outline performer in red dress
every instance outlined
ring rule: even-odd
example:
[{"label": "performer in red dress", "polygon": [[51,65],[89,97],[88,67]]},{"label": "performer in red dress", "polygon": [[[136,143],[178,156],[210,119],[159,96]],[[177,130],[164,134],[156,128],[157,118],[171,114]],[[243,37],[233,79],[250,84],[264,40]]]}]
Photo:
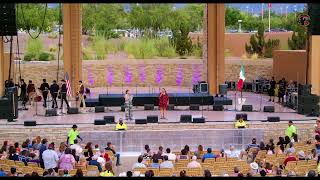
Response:
[{"label": "performer in red dress", "polygon": [[160,117],[161,115],[160,119],[165,119],[165,111],[166,111],[169,104],[169,97],[165,89],[163,88],[162,87],[159,97],[159,101]]}]

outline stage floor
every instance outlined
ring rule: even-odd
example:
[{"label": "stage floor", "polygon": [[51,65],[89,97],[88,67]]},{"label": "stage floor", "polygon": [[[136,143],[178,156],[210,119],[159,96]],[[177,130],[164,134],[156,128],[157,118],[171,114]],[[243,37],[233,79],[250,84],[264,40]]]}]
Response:
[{"label": "stage floor", "polygon": [[[214,123],[233,122],[237,113],[248,113],[248,120],[255,121],[260,121],[266,120],[268,116],[279,116],[281,120],[304,120],[315,119],[315,117],[307,117],[303,115],[297,114],[295,110],[283,106],[277,103],[269,102],[269,96],[249,92],[243,92],[243,100],[241,104],[239,95],[232,91],[229,91],[227,96],[233,100],[233,105],[224,106],[225,110],[223,111],[212,111],[212,106],[204,106],[200,107],[200,111],[190,111],[188,106],[179,107],[175,107],[176,110],[172,111],[167,111],[167,119],[159,119],[159,123],[178,123],[180,120],[180,115],[185,114],[190,114],[193,116],[204,116],[207,123]],[[58,125],[81,124],[93,124],[95,119],[103,119],[104,116],[109,115],[114,115],[117,122],[119,118],[124,118],[124,112],[120,112],[120,107],[106,107],[106,113],[94,113],[94,108],[88,108],[83,112],[79,114],[66,114],[66,109],[62,110],[58,109],[59,116],[45,117],[45,108],[42,107],[42,102],[38,102],[36,106],[28,106],[28,111],[19,111],[19,118],[14,122],[8,122],[5,120],[0,120],[0,126],[23,125],[23,122],[27,120],[36,120],[38,125]],[[145,118],[149,115],[159,115],[157,108],[153,111],[147,111],[143,110],[143,107],[133,107],[133,117],[137,119],[141,118]],[[241,106],[244,104],[249,104],[253,105],[253,112],[241,112]],[[275,105],[275,113],[269,113],[263,112],[263,106]],[[71,106],[75,106],[76,101],[70,101]],[[99,90],[94,93],[104,93],[103,91]],[[134,121],[129,122],[127,123],[134,123]],[[51,102],[49,102],[49,106],[51,106]]]}]

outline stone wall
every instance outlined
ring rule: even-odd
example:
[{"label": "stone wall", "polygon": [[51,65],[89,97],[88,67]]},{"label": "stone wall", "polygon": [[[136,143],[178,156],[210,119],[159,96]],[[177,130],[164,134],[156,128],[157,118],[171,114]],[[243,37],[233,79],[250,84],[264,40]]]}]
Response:
[{"label": "stone wall", "polygon": [[[145,60],[127,59],[120,60],[88,61],[83,61],[83,80],[86,85],[90,87],[98,87],[115,86],[119,87],[123,85],[126,86],[158,86],[158,82],[162,86],[178,86],[191,87],[193,83],[207,79],[207,75],[205,66],[203,65],[204,61],[200,59],[149,59]],[[241,64],[245,66],[246,81],[249,82],[261,76],[268,78],[272,77],[273,69],[273,59],[255,60],[242,60],[239,58],[227,58],[225,62],[225,75],[226,81],[238,81]],[[57,61],[51,61],[49,62],[24,62],[20,65],[21,67],[22,76],[26,81],[33,80],[36,85],[40,86],[43,78],[46,78],[48,82],[52,82],[52,80],[56,79],[58,66]],[[59,80],[63,78],[63,65],[61,60],[58,77]],[[18,74],[18,64],[14,71]]]},{"label": "stone wall", "polygon": [[[60,142],[65,142],[67,138],[67,134],[70,129],[71,125],[70,126],[58,127],[54,126],[46,127],[41,126],[29,127],[18,126],[16,127],[0,127],[0,142],[7,140],[11,142],[22,142],[28,138],[33,139],[39,135],[43,138],[47,138],[49,142],[55,142],[55,144],[60,144]],[[279,136],[285,136],[285,130],[287,127],[287,122],[268,123],[254,122],[249,122],[249,128],[255,128],[264,129],[264,141],[268,141],[272,137],[276,142]],[[189,129],[234,129],[234,123],[225,122],[223,123],[217,123],[195,124],[179,124],[179,129],[185,129],[186,131]],[[298,132],[299,139],[303,141],[314,138],[314,122],[306,121],[308,122],[295,122]],[[128,129],[134,131],[142,131],[146,129],[151,130],[177,130],[177,124],[165,124],[149,125],[151,124],[142,125],[128,124]],[[79,125],[80,136],[82,132],[89,132],[110,131],[114,130],[115,125],[98,126],[90,125]],[[107,136],[106,139],[107,142]]]}]

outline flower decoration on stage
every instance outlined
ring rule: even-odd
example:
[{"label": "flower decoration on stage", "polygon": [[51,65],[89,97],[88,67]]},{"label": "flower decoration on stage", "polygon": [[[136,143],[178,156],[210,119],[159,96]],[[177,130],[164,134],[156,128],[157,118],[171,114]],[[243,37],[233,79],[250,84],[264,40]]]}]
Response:
[{"label": "flower decoration on stage", "polygon": [[108,85],[111,86],[112,85],[114,76],[112,66],[108,66],[108,68],[106,70],[106,77]]},{"label": "flower decoration on stage", "polygon": [[90,86],[93,86],[94,82],[94,77],[90,67],[88,67],[87,75],[88,77],[88,81]]},{"label": "flower decoration on stage", "polygon": [[200,80],[201,82],[201,75],[202,77],[201,72],[201,65],[199,64],[193,64],[192,67],[192,84],[197,84]]},{"label": "flower decoration on stage", "polygon": [[156,82],[159,86],[163,78],[163,67],[160,65],[157,66],[156,77],[155,76],[156,80]]},{"label": "flower decoration on stage", "polygon": [[183,65],[181,64],[179,64],[178,69],[176,76],[176,85],[180,86],[182,84],[183,78]]},{"label": "flower decoration on stage", "polygon": [[139,65],[139,78],[142,83],[144,83],[146,79],[146,73],[145,68],[146,68],[144,64],[140,64],[142,65]]},{"label": "flower decoration on stage", "polygon": [[125,80],[126,84],[130,84],[132,80],[132,75],[131,71],[128,66],[125,66],[124,68]]}]

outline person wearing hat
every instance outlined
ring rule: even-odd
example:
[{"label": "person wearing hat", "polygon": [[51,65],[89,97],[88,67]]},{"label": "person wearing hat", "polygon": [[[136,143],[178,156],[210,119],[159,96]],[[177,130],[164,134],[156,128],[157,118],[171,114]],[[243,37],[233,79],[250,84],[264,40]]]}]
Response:
[{"label": "person wearing hat", "polygon": [[288,128],[286,130],[286,134],[290,139],[295,135],[293,134],[297,134],[297,132],[296,128],[293,124],[293,121],[290,120],[288,123]]},{"label": "person wearing hat", "polygon": [[298,159],[301,160],[306,160],[306,156],[303,150],[300,150],[298,153]]},{"label": "person wearing hat", "polygon": [[48,149],[43,152],[42,157],[44,163],[44,167],[46,170],[51,169],[49,168],[55,169],[57,170],[59,158],[56,151],[54,149],[54,143],[50,143],[48,147]]},{"label": "person wearing hat", "polygon": [[47,107],[46,101],[47,101],[48,92],[49,88],[50,88],[48,82],[47,84],[46,79],[43,79],[43,82],[40,87],[39,90],[41,90],[43,97],[44,103],[43,101],[43,106],[46,107]]},{"label": "person wearing hat", "polygon": [[119,121],[116,126],[116,130],[127,130],[127,125],[124,123],[122,118],[120,118]]},{"label": "person wearing hat", "polygon": [[53,80],[53,84],[51,84],[50,88],[49,88],[52,99],[52,108],[58,108],[57,99],[59,89],[59,85],[57,84],[56,80]]},{"label": "person wearing hat", "polygon": [[250,172],[252,175],[260,173],[259,172],[259,166],[256,162],[252,162],[251,164],[250,162],[250,168],[251,168]]},{"label": "person wearing hat", "polygon": [[79,135],[79,133],[77,129],[77,125],[73,125],[71,130],[69,132],[67,140],[67,144],[72,145],[74,144],[74,140],[77,138],[78,138],[82,141],[83,140]]}]

